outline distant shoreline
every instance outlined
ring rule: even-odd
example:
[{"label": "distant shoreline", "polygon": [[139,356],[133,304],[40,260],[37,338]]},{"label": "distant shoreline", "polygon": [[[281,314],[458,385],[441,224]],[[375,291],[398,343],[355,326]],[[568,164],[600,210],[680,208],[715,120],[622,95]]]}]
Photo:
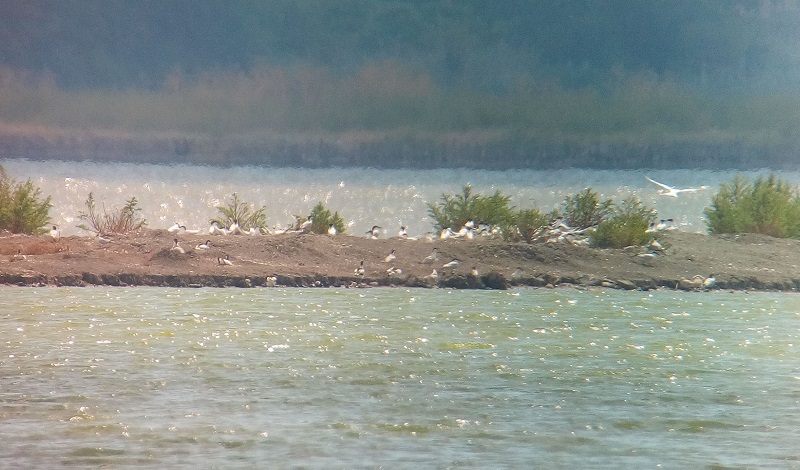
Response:
[{"label": "distant shoreline", "polygon": [[677,169],[742,170],[768,168],[779,170],[800,170],[800,161],[795,157],[800,151],[800,140],[777,143],[761,143],[744,140],[719,140],[695,138],[654,142],[633,138],[587,138],[580,141],[521,137],[476,133],[447,134],[436,136],[406,136],[389,133],[367,133],[360,135],[273,135],[215,138],[198,135],[160,135],[68,130],[56,128],[8,128],[0,126],[0,159],[16,159],[68,161],[90,161],[108,163],[184,164],[221,166],[261,166],[319,168],[342,167],[406,168],[411,169],[466,168],[493,170],[526,169],[562,169],[575,168],[608,170],[623,169]]}]

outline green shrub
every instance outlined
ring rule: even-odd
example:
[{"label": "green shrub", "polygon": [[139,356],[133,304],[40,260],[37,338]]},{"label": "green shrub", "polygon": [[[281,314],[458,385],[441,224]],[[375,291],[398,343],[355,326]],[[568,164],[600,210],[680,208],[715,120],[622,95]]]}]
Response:
[{"label": "green shrub", "polygon": [[10,178],[5,169],[0,165],[0,230],[7,230],[13,233],[40,234],[45,232],[44,226],[50,223],[49,211],[52,206],[51,197],[41,198],[41,189],[33,184],[30,179],[23,183],[19,183]]},{"label": "green shrub", "polygon": [[502,194],[499,190],[490,196],[484,196],[472,193],[471,186],[465,185],[461,194],[452,195],[442,194],[441,201],[437,204],[428,203],[429,214],[434,220],[434,225],[437,230],[443,230],[447,228],[458,230],[468,221],[483,222],[492,225],[507,226],[513,221],[513,208],[509,205],[510,197]]},{"label": "green shrub", "polygon": [[83,223],[77,226],[84,230],[92,232],[98,235],[119,234],[124,234],[136,230],[146,225],[146,220],[137,215],[141,210],[138,206],[138,200],[134,197],[130,198],[123,207],[118,209],[114,209],[109,212],[103,207],[101,212],[97,210],[93,194],[90,192],[85,204],[88,210],[79,214],[79,219],[87,222],[88,224]]},{"label": "green shrub", "polygon": [[221,215],[221,217],[209,221],[217,224],[221,227],[229,227],[235,223],[243,230],[249,230],[252,228],[261,228],[266,226],[266,207],[263,206],[257,210],[253,205],[240,200],[237,193],[233,193],[231,202],[224,206],[216,206]]},{"label": "green shrub", "polygon": [[590,233],[590,242],[593,246],[600,247],[622,248],[632,245],[643,245],[649,242],[651,237],[646,231],[652,222],[656,220],[656,214],[653,209],[645,207],[637,197],[631,196],[614,206],[611,216],[600,222],[596,230]]},{"label": "green shrub", "polygon": [[792,187],[786,182],[781,180],[773,173],[768,178],[758,177],[752,185],[744,176],[736,175],[730,183],[723,183],[718,193],[713,196],[711,206],[705,209],[708,231],[713,234],[734,233],[758,233],[783,238],[800,238],[800,196],[797,189]]},{"label": "green shrub", "polygon": [[534,237],[540,228],[550,223],[551,219],[549,215],[542,214],[538,209],[523,209],[514,213],[508,224],[501,226],[504,239],[508,241],[523,241],[530,242]]},{"label": "green shrub", "polygon": [[613,213],[613,203],[610,199],[600,202],[599,195],[590,188],[584,189],[584,191],[574,195],[570,195],[566,197],[563,203],[563,213],[561,214],[566,224],[571,227],[577,229],[583,229],[599,225],[604,220]]},{"label": "green shrub", "polygon": [[312,210],[309,217],[313,219],[309,231],[313,233],[322,234],[327,234],[332,223],[338,234],[342,234],[345,232],[346,228],[344,221],[337,211],[332,214],[329,210],[325,208],[322,202],[319,202]]}]

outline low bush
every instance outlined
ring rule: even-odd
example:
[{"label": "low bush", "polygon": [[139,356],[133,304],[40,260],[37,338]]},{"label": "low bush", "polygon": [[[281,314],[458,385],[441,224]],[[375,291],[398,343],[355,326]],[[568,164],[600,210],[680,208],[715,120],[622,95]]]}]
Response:
[{"label": "low bush", "polygon": [[609,199],[604,201],[600,201],[598,193],[594,192],[591,188],[584,189],[584,191],[574,195],[570,195],[566,197],[562,205],[563,209],[560,215],[568,226],[577,229],[583,229],[599,225],[604,220],[613,214],[613,202]]},{"label": "low bush", "polygon": [[98,210],[92,193],[90,192],[85,204],[88,211],[79,213],[79,219],[87,222],[78,225],[78,228],[100,235],[119,234],[123,234],[137,230],[146,225],[147,221],[138,215],[141,210],[138,206],[138,200],[134,197],[130,198],[122,208],[115,208],[108,212],[104,205],[102,210]]},{"label": "low bush", "polygon": [[589,238],[591,245],[598,247],[622,248],[633,245],[643,245],[649,243],[651,237],[647,230],[652,222],[656,221],[656,214],[654,210],[643,205],[639,199],[631,195],[620,203],[613,206],[613,211],[609,217],[599,223],[596,230],[592,231]]},{"label": "low bush", "polygon": [[541,227],[549,224],[551,220],[551,216],[543,214],[537,209],[524,209],[514,212],[508,224],[501,226],[504,240],[509,241],[520,241],[531,242]]},{"label": "low bush", "polygon": [[786,182],[781,180],[774,173],[766,177],[759,177],[752,184],[743,175],[736,175],[731,182],[722,184],[718,193],[713,196],[711,206],[704,209],[709,233],[715,234],[736,233],[758,233],[781,238],[800,238],[800,193]]},{"label": "low bush", "polygon": [[235,222],[243,230],[249,230],[252,228],[262,228],[266,226],[266,206],[255,210],[255,206],[239,199],[238,193],[233,193],[231,201],[226,206],[216,206],[221,215],[219,218],[211,219],[211,224],[215,223],[222,227],[231,227]]},{"label": "low bush", "polygon": [[312,210],[309,217],[312,218],[312,223],[309,230],[311,233],[324,234],[328,233],[330,226],[333,225],[337,233],[341,234],[345,233],[346,227],[343,218],[336,212],[332,213],[324,207],[323,203],[319,202]]},{"label": "low bush", "polygon": [[26,182],[16,182],[8,174],[4,168],[0,165],[0,230],[7,230],[13,233],[40,234],[46,231],[43,227],[50,224],[49,210],[52,206],[50,196],[42,198],[41,189],[33,184],[29,178]]},{"label": "low bush", "polygon": [[454,195],[442,194],[441,201],[437,204],[428,203],[429,213],[434,221],[435,228],[440,231],[449,228],[457,230],[469,221],[482,222],[492,225],[507,226],[513,221],[513,208],[509,205],[510,197],[502,194],[499,190],[490,196],[484,196],[477,194],[473,194],[471,186],[467,185],[462,188],[462,193]]}]

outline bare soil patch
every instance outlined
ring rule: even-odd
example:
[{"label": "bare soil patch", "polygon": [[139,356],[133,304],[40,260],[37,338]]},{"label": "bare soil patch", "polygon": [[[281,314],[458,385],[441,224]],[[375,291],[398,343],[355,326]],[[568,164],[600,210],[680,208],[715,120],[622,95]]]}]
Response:
[{"label": "bare soil patch", "polygon": [[[376,240],[344,235],[287,234],[271,236],[237,236],[179,235],[179,242],[185,253],[171,252],[174,235],[164,230],[143,230],[103,241],[95,237],[68,237],[55,241],[46,236],[0,236],[0,283],[25,285],[89,285],[93,284],[134,285],[253,286],[268,283],[267,277],[278,277],[278,285],[319,286],[381,285],[434,286],[477,288],[516,285],[545,286],[568,285],[647,289],[662,287],[674,288],[682,278],[716,275],[716,288],[774,290],[796,290],[800,285],[800,271],[797,254],[800,250],[800,241],[750,235],[720,237],[674,231],[663,234],[661,240],[667,253],[650,260],[639,258],[636,251],[591,248],[559,243],[509,243],[494,239],[421,241],[392,238]],[[461,260],[457,267],[448,270],[442,266],[453,259]],[[437,261],[423,261],[436,248],[440,253]],[[207,251],[194,248],[210,238],[212,246]],[[391,264],[383,261],[391,250],[395,250],[396,258]],[[354,271],[363,260],[365,276],[356,275]],[[387,274],[388,267],[400,268],[402,274]],[[219,259],[227,256],[233,265],[220,264]],[[470,274],[473,267],[480,271],[477,278]],[[434,279],[429,276],[435,268],[440,276]],[[26,259],[13,256],[21,250]]]}]

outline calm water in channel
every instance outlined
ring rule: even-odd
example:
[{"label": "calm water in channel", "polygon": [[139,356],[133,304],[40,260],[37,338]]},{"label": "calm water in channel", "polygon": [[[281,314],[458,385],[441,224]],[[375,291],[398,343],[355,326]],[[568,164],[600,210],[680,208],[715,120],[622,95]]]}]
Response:
[{"label": "calm water in channel", "polygon": [[0,288],[6,305],[0,323],[0,468],[86,466],[175,468],[330,467],[441,468],[800,468],[800,296],[793,294],[635,292],[560,290],[474,291],[379,289],[350,290],[314,289]]}]

